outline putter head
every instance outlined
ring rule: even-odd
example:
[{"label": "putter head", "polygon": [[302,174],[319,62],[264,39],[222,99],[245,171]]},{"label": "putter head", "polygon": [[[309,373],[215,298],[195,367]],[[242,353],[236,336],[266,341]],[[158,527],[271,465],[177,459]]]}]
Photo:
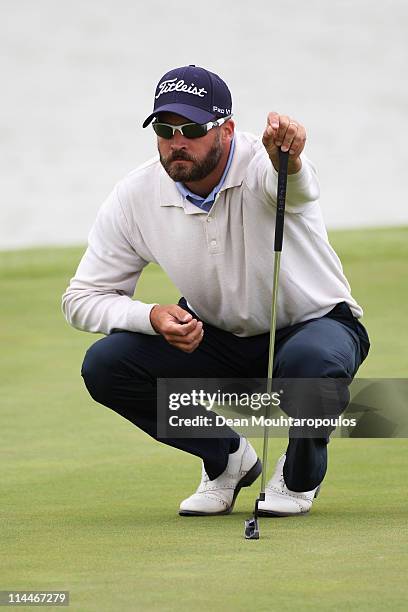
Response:
[{"label": "putter head", "polygon": [[245,539],[259,539],[259,530],[258,519],[255,517],[252,518],[247,520],[245,520]]}]

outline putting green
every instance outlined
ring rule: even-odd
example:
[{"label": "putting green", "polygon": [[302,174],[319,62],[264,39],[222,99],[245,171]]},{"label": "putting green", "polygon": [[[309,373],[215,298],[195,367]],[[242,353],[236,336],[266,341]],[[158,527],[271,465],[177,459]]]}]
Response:
[{"label": "putting green", "polygon": [[[405,610],[407,597],[407,491],[408,445],[406,440],[333,440],[330,445],[329,472],[320,495],[308,517],[261,520],[261,540],[248,542],[243,539],[243,520],[250,515],[259,486],[241,492],[233,515],[216,518],[182,518],[177,515],[179,501],[192,492],[199,479],[199,460],[155,442],[114,413],[90,400],[78,375],[84,351],[97,337],[75,331],[64,322],[60,309],[60,297],[83,249],[64,249],[39,249],[0,253],[2,344],[0,359],[2,383],[0,387],[2,448],[0,478],[2,495],[0,515],[1,560],[0,589],[69,589],[72,609],[84,611],[149,610],[274,610],[313,609]],[[341,257],[354,294],[365,308],[364,321],[371,337],[372,350],[359,375],[377,377],[405,377],[408,369],[406,306],[408,302],[408,228],[331,233],[331,241]],[[172,303],[178,294],[156,266],[150,266],[142,276],[139,294],[142,299]],[[283,439],[271,441],[270,460],[274,461],[285,446]]]}]

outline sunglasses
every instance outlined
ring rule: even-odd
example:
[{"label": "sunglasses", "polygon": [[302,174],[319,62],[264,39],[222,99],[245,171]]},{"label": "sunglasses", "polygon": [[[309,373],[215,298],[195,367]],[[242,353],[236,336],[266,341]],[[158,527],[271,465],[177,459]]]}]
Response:
[{"label": "sunglasses", "polygon": [[206,135],[210,129],[220,126],[231,118],[232,114],[228,116],[204,124],[194,123],[188,123],[180,125],[173,125],[156,121],[151,124],[156,134],[160,137],[166,139],[171,139],[177,130],[185,137],[191,139],[200,138]]}]

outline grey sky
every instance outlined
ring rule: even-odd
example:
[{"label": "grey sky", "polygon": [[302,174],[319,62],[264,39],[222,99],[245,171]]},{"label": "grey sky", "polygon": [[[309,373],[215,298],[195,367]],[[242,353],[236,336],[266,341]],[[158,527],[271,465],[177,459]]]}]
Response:
[{"label": "grey sky", "polygon": [[221,74],[232,90],[237,128],[261,134],[268,110],[288,113],[306,125],[309,139],[306,152],[318,167],[322,188],[322,207],[329,227],[341,227],[408,223],[405,182],[408,87],[406,75],[408,4],[402,0],[377,3],[366,0],[261,1],[224,3],[151,0],[148,4],[127,0],[94,0],[65,2],[46,0],[1,0],[0,59],[2,82],[0,125],[1,201],[0,212],[0,249],[35,244],[67,244],[84,242],[97,210],[117,180],[134,167],[156,153],[152,129],[142,130],[141,123],[151,109],[154,88],[161,75],[170,68],[195,62]]}]

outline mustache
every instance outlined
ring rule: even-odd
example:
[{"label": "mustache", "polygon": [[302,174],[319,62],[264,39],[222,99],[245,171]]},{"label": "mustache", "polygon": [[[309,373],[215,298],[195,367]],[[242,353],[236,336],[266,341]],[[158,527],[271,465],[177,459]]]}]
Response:
[{"label": "mustache", "polygon": [[167,162],[178,161],[190,161],[194,162],[196,161],[194,157],[188,154],[185,150],[181,149],[177,151],[175,151],[167,156],[166,160]]}]

